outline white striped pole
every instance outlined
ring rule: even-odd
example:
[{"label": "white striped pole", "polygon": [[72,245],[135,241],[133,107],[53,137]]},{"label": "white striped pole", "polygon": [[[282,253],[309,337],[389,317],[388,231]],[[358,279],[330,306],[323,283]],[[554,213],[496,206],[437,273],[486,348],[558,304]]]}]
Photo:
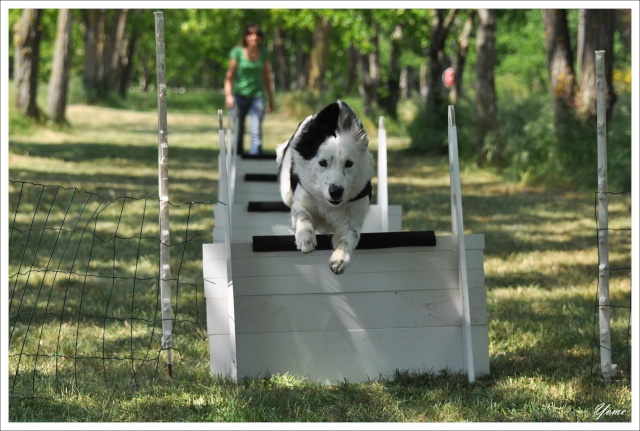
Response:
[{"label": "white striped pole", "polygon": [[378,141],[378,177],[377,198],[377,202],[380,208],[381,214],[381,232],[388,232],[389,228],[388,211],[388,191],[387,168],[387,152],[386,137],[385,120],[383,116],[379,116]]},{"label": "white striped pole", "polygon": [[601,362],[601,370],[605,382],[610,383],[616,372],[616,365],[612,364],[611,353],[610,314],[609,275],[608,213],[607,147],[606,126],[606,83],[604,65],[605,51],[599,50],[595,54],[597,105],[597,134],[598,164],[597,168],[598,178],[598,254],[599,290],[598,294],[599,314],[599,324],[600,330],[599,339]]},{"label": "white striped pole", "polygon": [[157,76],[158,112],[158,173],[159,195],[159,219],[160,241],[159,284],[161,300],[162,324],[162,346],[166,351],[166,361],[169,374],[172,378],[172,323],[170,254],[169,205],[168,176],[168,147],[166,85],[165,66],[164,21],[162,12],[154,12],[155,19]]},{"label": "white striped pole", "polygon": [[460,298],[462,305],[462,329],[463,349],[468,377],[468,381],[472,384],[475,380],[475,376],[470,311],[465,239],[461,195],[460,173],[458,155],[457,134],[454,107],[450,105],[448,111],[448,130],[451,196],[452,233],[457,241],[459,273]]}]

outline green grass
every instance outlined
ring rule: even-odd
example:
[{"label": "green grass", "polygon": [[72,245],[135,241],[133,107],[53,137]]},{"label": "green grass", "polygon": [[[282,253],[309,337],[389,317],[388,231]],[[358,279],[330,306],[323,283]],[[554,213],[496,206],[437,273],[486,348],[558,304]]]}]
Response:
[{"label": "green grass", "polygon": [[[182,422],[323,422],[328,421],[349,422],[594,422],[596,407],[603,403],[626,413],[606,420],[631,421],[631,361],[624,349],[613,354],[622,371],[614,383],[606,385],[591,364],[600,360],[592,345],[597,268],[593,193],[523,185],[509,181],[501,172],[467,167],[461,173],[466,232],[486,235],[485,268],[488,303],[491,374],[469,386],[465,376],[445,374],[414,374],[400,370],[391,378],[368,382],[343,382],[322,386],[288,374],[234,383],[210,376],[208,342],[196,330],[206,326],[201,284],[193,289],[188,281],[202,273],[199,244],[211,241],[212,204],[196,204],[189,215],[192,232],[202,232],[185,250],[183,276],[187,278],[179,299],[181,323],[177,327],[172,380],[164,368],[164,353],[148,344],[159,339],[154,281],[141,281],[137,285],[107,277],[86,283],[80,277],[33,273],[29,286],[43,286],[38,304],[41,312],[48,294],[60,299],[68,291],[67,318],[60,320],[61,302],[52,303],[48,317],[35,314],[31,326],[43,335],[34,341],[25,337],[29,315],[18,318],[8,353],[15,355],[23,346],[27,352],[54,353],[57,345],[64,355],[109,355],[110,360],[73,360],[51,357],[23,357],[15,397],[9,401],[9,421]],[[69,126],[60,128],[31,124],[10,114],[9,179],[74,188],[114,199],[95,227],[103,236],[114,232],[124,197],[143,198],[157,194],[157,120],[154,95],[131,94],[129,103],[142,110],[72,104],[68,110]],[[218,182],[216,96],[177,95],[169,97],[170,197],[172,203],[215,201]],[[404,230],[431,229],[448,235],[450,229],[448,161],[407,151],[409,139],[400,133],[389,136],[389,203],[402,205]],[[96,241],[90,268],[130,276],[134,270],[137,240]],[[147,201],[127,200],[118,236],[153,235],[157,210],[153,196]],[[264,132],[268,150],[290,137],[300,119],[292,103],[280,98],[281,109],[265,118]],[[612,265],[630,265],[630,235],[623,230],[612,238]],[[630,197],[615,196],[611,203],[611,227],[630,227]],[[615,304],[631,304],[629,271],[617,273],[610,283]],[[17,223],[28,224],[41,191],[38,187],[25,186]],[[48,231],[39,253],[41,268],[69,237]],[[627,339],[628,311],[613,311],[613,340],[617,345]],[[155,250],[143,241],[138,277],[153,276]],[[60,191],[49,222],[61,224],[72,191]],[[171,208],[177,227],[171,242],[183,241],[186,207]],[[79,293],[84,291],[82,309],[87,315],[102,316],[108,308],[110,318],[70,318],[72,311],[80,310]],[[10,248],[10,273],[15,273],[21,258],[21,247]],[[16,184],[9,184],[10,223],[19,191]],[[134,294],[143,320],[127,319]],[[53,191],[46,189],[38,214],[46,214]],[[25,301],[35,303],[38,289],[25,291]],[[373,151],[377,150],[377,132],[368,125]],[[10,356],[10,386],[18,356]],[[121,359],[132,355],[140,359],[147,352],[149,361]],[[180,261],[181,252],[171,250],[174,263]],[[86,259],[90,249],[83,245],[79,256]],[[184,96],[184,104],[174,108],[173,101]],[[139,221],[144,213],[148,221],[141,230]]]}]

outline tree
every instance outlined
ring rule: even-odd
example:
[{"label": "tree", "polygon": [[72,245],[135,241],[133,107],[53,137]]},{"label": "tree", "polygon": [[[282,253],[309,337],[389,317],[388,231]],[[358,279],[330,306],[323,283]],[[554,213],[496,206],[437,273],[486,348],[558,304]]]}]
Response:
[{"label": "tree", "polygon": [[127,58],[126,52],[125,33],[128,10],[119,9],[112,11],[108,11],[96,9],[91,9],[84,14],[84,63],[83,82],[90,101],[98,97],[103,96],[110,91],[118,91],[120,86],[120,75]]},{"label": "tree", "polygon": [[114,11],[113,21],[111,26],[110,37],[106,39],[103,62],[104,67],[103,72],[102,81],[100,82],[103,92],[107,92],[118,89],[123,63],[126,63],[126,48],[125,34],[128,13],[128,9],[119,9]]},{"label": "tree", "polygon": [[92,89],[96,87],[98,80],[98,76],[101,66],[102,52],[104,44],[103,38],[104,20],[104,10],[90,9],[83,15],[84,21],[84,59],[83,82],[86,89]]},{"label": "tree", "polygon": [[612,86],[613,58],[613,47],[615,27],[615,10],[604,10],[586,9],[580,11],[578,46],[578,60],[580,72],[579,95],[579,109],[583,115],[594,120],[596,116],[596,101],[597,95],[595,83],[595,50],[605,50],[605,72],[607,87],[606,95],[607,109],[606,117],[609,122],[617,97]]},{"label": "tree", "polygon": [[313,34],[313,44],[310,57],[310,63],[307,87],[308,91],[318,94],[323,90],[329,45],[329,40],[331,29],[331,23],[327,15],[317,16],[316,25]]},{"label": "tree", "polygon": [[575,94],[575,76],[573,66],[573,58],[570,41],[566,10],[560,9],[546,9],[542,11],[545,33],[545,43],[547,55],[547,66],[549,73],[551,94],[557,126],[567,119],[566,114],[573,111]]},{"label": "tree", "polygon": [[373,23],[371,15],[366,15],[373,29],[373,33],[370,38],[366,51],[360,51],[359,60],[360,83],[358,88],[362,99],[364,114],[369,117],[373,116],[375,107],[377,106],[377,91],[380,81],[379,42],[378,44],[379,33],[379,29],[378,25]]},{"label": "tree", "polygon": [[462,30],[458,39],[458,52],[453,61],[454,79],[454,84],[449,94],[450,103],[455,105],[459,97],[463,96],[462,85],[464,72],[464,68],[466,61],[470,39],[473,29],[476,10],[471,10],[464,23]]},{"label": "tree", "polygon": [[480,9],[477,11],[478,17],[478,25],[476,41],[476,52],[477,56],[476,71],[476,115],[478,127],[476,146],[476,155],[478,164],[482,166],[489,161],[500,163],[501,154],[500,141],[498,137],[497,103],[494,74],[495,58],[495,31],[496,25],[495,10],[487,9]]},{"label": "tree", "polygon": [[285,41],[285,31],[279,26],[274,27],[274,60],[276,80],[276,86],[279,90],[288,91],[290,86],[289,71],[286,60]]},{"label": "tree", "polygon": [[65,115],[67,100],[69,72],[71,53],[71,33],[73,17],[72,11],[68,9],[61,9],[58,15],[57,32],[52,70],[49,85],[49,102],[48,109],[49,115],[54,122],[59,123],[66,122]]},{"label": "tree", "polygon": [[16,89],[16,106],[20,112],[29,117],[38,119],[39,113],[36,101],[39,63],[41,34],[40,23],[42,15],[42,10],[38,9],[25,9],[22,14],[14,29],[14,46],[15,50],[14,69],[14,78]]},{"label": "tree", "polygon": [[396,23],[393,31],[391,35],[391,51],[387,78],[386,87],[386,97],[383,98],[382,103],[387,114],[395,117],[397,113],[397,107],[400,96],[400,76],[401,72],[400,63],[400,59],[402,51],[403,33],[403,27],[401,23]]},{"label": "tree", "polygon": [[445,67],[445,43],[457,12],[457,9],[451,9],[445,18],[443,10],[437,9],[431,24],[431,36],[429,45],[427,58],[428,70],[426,77],[426,93],[425,97],[426,115],[426,123],[431,126],[436,128],[443,127],[446,123],[446,110],[444,104],[443,87],[441,78]]},{"label": "tree", "polygon": [[126,56],[122,56],[122,66],[121,71],[117,85],[117,89],[119,94],[122,98],[126,98],[128,90],[130,86],[135,61],[134,59],[138,42],[143,31],[141,16],[142,10],[138,9],[134,11],[133,18],[135,21],[131,27],[132,28],[126,44]]}]

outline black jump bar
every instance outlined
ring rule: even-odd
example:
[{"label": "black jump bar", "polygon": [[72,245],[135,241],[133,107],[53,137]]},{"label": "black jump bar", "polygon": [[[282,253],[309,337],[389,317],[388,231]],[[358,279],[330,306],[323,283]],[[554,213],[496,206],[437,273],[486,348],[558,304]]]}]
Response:
[{"label": "black jump bar", "polygon": [[276,158],[276,154],[274,153],[266,153],[254,154],[242,153],[241,156],[242,159],[247,159],[252,160],[250,159],[263,160],[275,160]]},{"label": "black jump bar", "polygon": [[278,178],[277,174],[268,174],[262,173],[264,174],[254,173],[246,173],[244,179],[245,181],[252,182],[277,182]]},{"label": "black jump bar", "polygon": [[248,212],[289,212],[290,208],[281,201],[252,201],[248,203]]},{"label": "black jump bar", "polygon": [[[377,249],[401,247],[413,247],[436,246],[436,239],[434,231],[404,231],[400,232],[392,232],[362,233],[356,249]],[[290,251],[296,251],[295,237],[292,235],[276,235],[272,236],[253,236],[253,252],[259,252]],[[331,238],[330,235],[317,235],[317,250],[332,250]]]}]

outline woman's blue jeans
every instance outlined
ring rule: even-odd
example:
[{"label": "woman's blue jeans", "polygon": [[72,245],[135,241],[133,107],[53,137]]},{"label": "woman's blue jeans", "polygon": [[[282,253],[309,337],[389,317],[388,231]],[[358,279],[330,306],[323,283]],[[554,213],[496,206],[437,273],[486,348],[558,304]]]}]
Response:
[{"label": "woman's blue jeans", "polygon": [[243,140],[245,132],[245,118],[249,116],[249,124],[250,146],[249,154],[258,154],[262,152],[262,122],[265,112],[265,97],[254,97],[234,95],[235,102],[234,111],[236,119],[237,153],[243,155]]}]

